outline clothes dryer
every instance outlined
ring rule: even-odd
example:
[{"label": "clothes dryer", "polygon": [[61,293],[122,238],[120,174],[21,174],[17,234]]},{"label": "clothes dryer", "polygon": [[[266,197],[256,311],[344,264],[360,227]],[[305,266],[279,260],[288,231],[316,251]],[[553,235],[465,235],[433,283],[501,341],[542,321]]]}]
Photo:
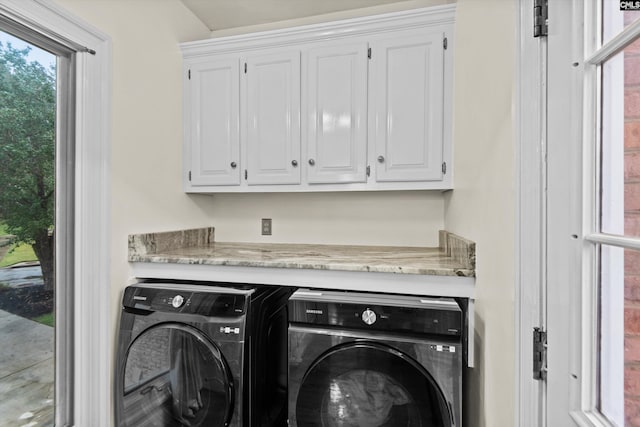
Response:
[{"label": "clothes dryer", "polygon": [[461,340],[463,325],[462,311],[454,299],[331,291],[320,291],[306,289],[295,291],[289,302],[289,424],[293,427],[461,427],[462,366],[463,356]]},{"label": "clothes dryer", "polygon": [[139,283],[125,289],[121,314],[115,385],[115,424],[120,427],[170,427],[179,426],[234,427],[281,426],[286,423],[287,369],[286,348],[287,302],[292,290],[285,288],[248,285],[244,286],[215,283]]}]

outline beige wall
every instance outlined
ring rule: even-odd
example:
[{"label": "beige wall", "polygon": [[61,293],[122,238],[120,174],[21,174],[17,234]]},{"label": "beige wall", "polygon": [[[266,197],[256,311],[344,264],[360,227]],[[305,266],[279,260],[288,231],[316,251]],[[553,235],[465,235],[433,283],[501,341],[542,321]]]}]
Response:
[{"label": "beige wall", "polygon": [[445,228],[475,241],[477,245],[476,366],[470,373],[470,410],[467,416],[469,426],[480,427],[514,426],[515,347],[514,334],[515,232],[515,141],[514,109],[517,9],[514,2],[502,0],[459,0],[457,4],[454,103],[454,144],[455,190],[445,197]]},{"label": "beige wall", "polygon": [[[238,241],[351,244],[427,246],[438,246],[438,231],[444,227],[444,199],[442,194],[417,191],[401,192],[369,193],[320,193],[298,194],[275,193],[267,194],[222,194],[213,196],[212,216],[217,241]],[[260,218],[273,218],[273,236],[260,236]]]},{"label": "beige wall", "polygon": [[[112,200],[111,300],[114,342],[121,292],[130,274],[126,256],[128,234],[212,225],[216,227],[216,239],[227,241],[272,241],[436,246],[438,229],[445,227],[478,242],[478,278],[479,294],[477,322],[479,337],[478,367],[472,373],[472,382],[475,399],[470,426],[508,427],[513,425],[514,344],[513,317],[513,241],[514,195],[512,99],[515,25],[515,7],[508,1],[493,1],[495,7],[486,8],[486,1],[464,0],[459,2],[456,49],[455,100],[455,189],[452,193],[426,192],[333,193],[320,194],[184,195],[181,190],[182,116],[181,60],[178,42],[207,38],[210,32],[177,0],[56,0],[81,18],[111,36],[113,41],[112,170],[111,184]],[[262,216],[273,218],[273,237],[260,237],[259,220]],[[449,1],[418,0],[404,3],[413,7]]]}]

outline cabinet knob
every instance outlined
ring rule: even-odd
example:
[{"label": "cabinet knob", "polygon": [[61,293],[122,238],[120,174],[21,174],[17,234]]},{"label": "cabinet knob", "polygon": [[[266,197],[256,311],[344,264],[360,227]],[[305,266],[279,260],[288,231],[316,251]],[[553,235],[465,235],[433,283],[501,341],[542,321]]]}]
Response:
[{"label": "cabinet knob", "polygon": [[235,162],[231,162],[230,165],[232,169],[235,169],[237,167],[237,163]]},{"label": "cabinet knob", "polygon": [[384,163],[385,159],[384,156],[380,155],[377,159],[379,163]]},{"label": "cabinet knob", "polygon": [[308,161],[309,165],[314,166],[315,164],[315,160],[313,159],[309,159]]},{"label": "cabinet knob", "polygon": [[293,167],[297,167],[298,165],[298,161],[296,160],[292,160],[291,164],[292,164]]}]

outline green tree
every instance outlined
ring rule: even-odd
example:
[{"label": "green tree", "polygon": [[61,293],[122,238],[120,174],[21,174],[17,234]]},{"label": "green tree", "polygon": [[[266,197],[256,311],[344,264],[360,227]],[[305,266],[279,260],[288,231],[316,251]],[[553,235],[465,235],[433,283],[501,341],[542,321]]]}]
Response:
[{"label": "green tree", "polygon": [[44,282],[47,289],[54,289],[54,244],[53,240],[55,171],[56,82],[55,70],[45,68],[42,64],[27,60],[29,48],[21,50],[13,48],[10,43],[3,45],[0,41],[0,215],[9,232],[15,236],[15,242],[31,244],[42,268]]}]

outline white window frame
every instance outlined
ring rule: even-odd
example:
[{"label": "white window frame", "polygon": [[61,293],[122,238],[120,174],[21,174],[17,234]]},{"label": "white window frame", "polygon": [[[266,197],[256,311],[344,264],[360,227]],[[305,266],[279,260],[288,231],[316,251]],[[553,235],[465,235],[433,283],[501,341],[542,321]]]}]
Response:
[{"label": "white window frame", "polygon": [[110,283],[109,278],[110,256],[110,140],[111,74],[111,42],[109,37],[79,20],[49,0],[0,0],[0,14],[28,28],[75,50],[85,46],[96,54],[81,49],[75,56],[75,146],[74,197],[75,207],[73,277],[73,323],[68,329],[73,331],[73,364],[67,378],[58,379],[58,386],[70,387],[73,399],[71,420],[57,420],[57,424],[104,427],[111,426],[111,392],[112,352],[110,324]]}]

